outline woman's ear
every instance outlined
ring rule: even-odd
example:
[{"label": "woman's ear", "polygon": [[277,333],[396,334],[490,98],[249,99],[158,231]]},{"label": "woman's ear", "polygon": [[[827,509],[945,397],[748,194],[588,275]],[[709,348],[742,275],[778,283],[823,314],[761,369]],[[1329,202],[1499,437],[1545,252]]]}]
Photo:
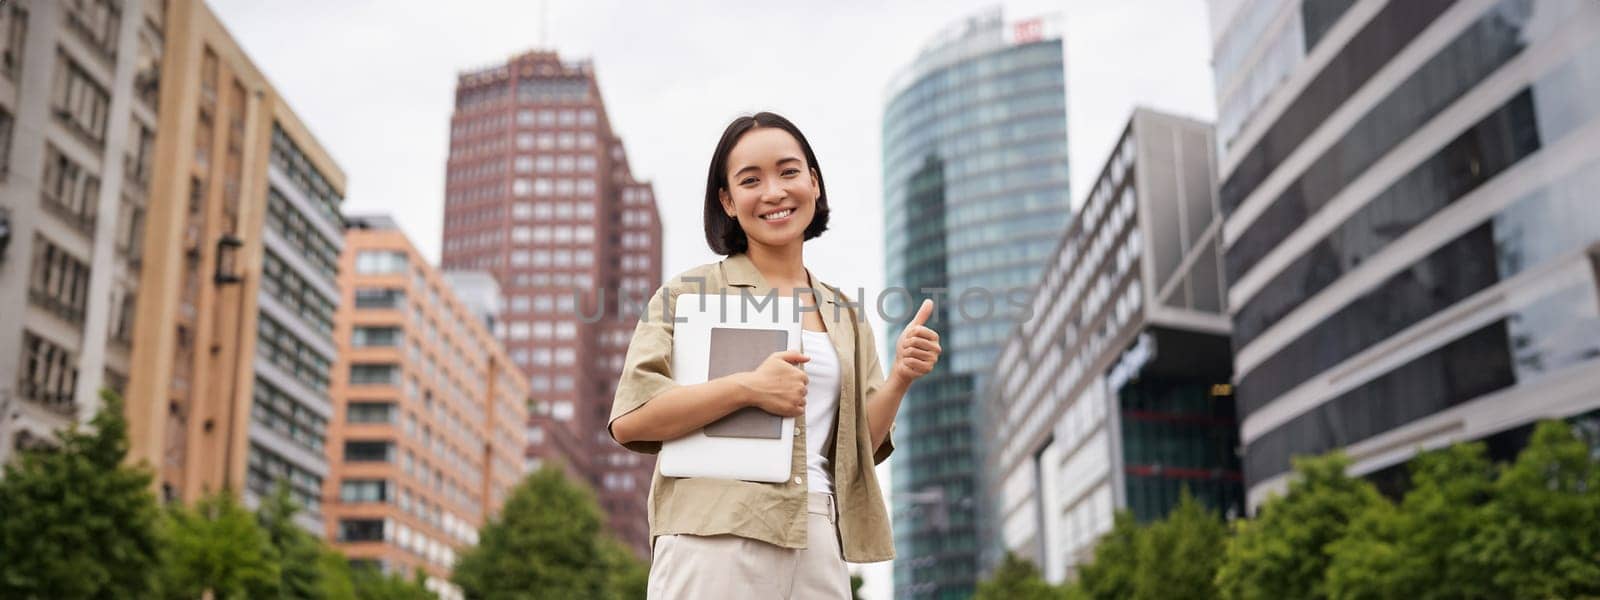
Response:
[{"label": "woman's ear", "polygon": [[723,207],[725,214],[731,218],[737,220],[737,212],[727,188],[723,188],[718,190],[719,200]]},{"label": "woman's ear", "polygon": [[814,199],[822,197],[819,183],[819,175],[815,168],[809,168],[811,184],[814,194]]}]

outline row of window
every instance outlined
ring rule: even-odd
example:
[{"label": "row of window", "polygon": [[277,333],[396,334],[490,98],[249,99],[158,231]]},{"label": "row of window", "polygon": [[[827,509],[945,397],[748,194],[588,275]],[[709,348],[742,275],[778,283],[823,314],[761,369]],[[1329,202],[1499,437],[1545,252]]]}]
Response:
[{"label": "row of window", "polygon": [[34,244],[34,260],[29,286],[29,299],[31,303],[55,314],[64,320],[77,326],[81,325],[87,304],[90,273],[90,266],[40,234],[36,233]]},{"label": "row of window", "polygon": [[92,235],[97,213],[99,192],[101,183],[100,178],[61,152],[52,144],[46,142],[46,160],[43,180],[41,184],[42,199],[45,207],[68,223],[86,234]]},{"label": "row of window", "polygon": [[1231,174],[1219,186],[1219,200],[1224,213],[1231,213],[1293,151],[1335,110],[1341,106],[1379,70],[1411,42],[1454,2],[1430,0],[1421,2],[1390,3],[1382,8],[1340,51],[1285,109],[1253,146],[1244,151]]},{"label": "row of window", "polygon": [[339,226],[343,223],[339,207],[343,199],[319,169],[314,165],[296,143],[276,121],[273,128],[271,155],[271,163],[281,170],[299,191],[318,209],[329,224]]},{"label": "row of window", "polygon": [[289,243],[305,260],[331,283],[337,278],[340,250],[333,241],[322,235],[294,205],[275,188],[269,186],[266,219],[268,227]]},{"label": "row of window", "polygon": [[320,476],[260,445],[251,442],[248,453],[247,486],[257,497],[267,498],[275,494],[278,482],[287,483],[292,498],[308,513],[313,516],[320,514],[322,481]]},{"label": "row of window", "polygon": [[257,376],[253,391],[252,417],[255,422],[279,433],[314,452],[321,453],[325,444],[327,420],[264,379]]},{"label": "row of window", "polygon": [[96,81],[86,70],[63,51],[57,50],[57,70],[53,90],[52,105],[54,114],[97,148],[104,142],[109,114],[110,96],[106,88]]},{"label": "row of window", "polygon": [[27,31],[28,12],[19,2],[12,2],[9,7],[0,7],[0,37],[0,64],[0,76],[16,83],[20,73]]},{"label": "row of window", "polygon": [[264,252],[261,291],[276,300],[322,334],[332,334],[334,324],[335,303],[323,295],[321,291],[303,278],[269,248]]},{"label": "row of window", "polygon": [[312,348],[291,331],[267,315],[261,314],[258,321],[257,355],[277,366],[315,392],[326,392],[332,360]]},{"label": "row of window", "polygon": [[108,66],[114,62],[121,19],[121,2],[114,0],[75,0],[65,4],[68,29],[76,32],[107,61]]},{"label": "row of window", "polygon": [[[1267,254],[1343,189],[1342,183],[1351,182],[1444,109],[1476,87],[1479,82],[1522,52],[1536,32],[1508,23],[1498,10],[1491,9],[1397,86],[1336,141],[1272,202],[1271,206],[1242,233],[1226,254],[1229,279],[1237,282]],[[1560,22],[1579,4],[1571,2],[1552,2],[1533,9],[1542,13],[1549,9],[1551,22]],[[1538,143],[1527,138],[1513,142]]]},{"label": "row of window", "polygon": [[74,396],[78,377],[77,362],[69,351],[44,338],[24,329],[22,345],[24,359],[22,372],[18,373],[17,388],[19,397],[48,407],[61,414],[71,416],[75,414]]}]

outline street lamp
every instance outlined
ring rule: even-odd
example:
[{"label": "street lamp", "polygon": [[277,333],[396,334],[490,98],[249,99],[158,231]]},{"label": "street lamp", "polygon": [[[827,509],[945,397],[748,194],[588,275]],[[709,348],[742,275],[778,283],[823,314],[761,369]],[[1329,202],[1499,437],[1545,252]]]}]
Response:
[{"label": "street lamp", "polygon": [[242,278],[237,271],[237,254],[243,243],[241,239],[229,233],[225,233],[217,240],[217,261],[214,276],[214,283],[219,286],[233,284],[241,282]]}]

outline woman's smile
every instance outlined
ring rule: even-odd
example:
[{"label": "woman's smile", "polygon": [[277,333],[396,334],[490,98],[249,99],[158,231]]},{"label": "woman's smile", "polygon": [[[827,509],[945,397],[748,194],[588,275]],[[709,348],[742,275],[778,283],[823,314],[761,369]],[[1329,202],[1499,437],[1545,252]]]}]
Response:
[{"label": "woman's smile", "polygon": [[781,225],[790,222],[795,211],[793,207],[778,210],[761,215],[760,218],[764,222],[775,225]]}]

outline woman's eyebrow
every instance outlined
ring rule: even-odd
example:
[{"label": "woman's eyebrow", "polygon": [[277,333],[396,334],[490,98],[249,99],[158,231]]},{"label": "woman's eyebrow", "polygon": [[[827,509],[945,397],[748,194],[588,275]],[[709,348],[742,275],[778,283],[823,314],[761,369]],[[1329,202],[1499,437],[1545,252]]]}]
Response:
[{"label": "woman's eyebrow", "polygon": [[[803,162],[800,158],[796,157],[790,156],[778,160],[776,164],[781,165],[791,162]],[[732,172],[737,175],[749,170],[758,169],[757,165],[746,165]]]}]

